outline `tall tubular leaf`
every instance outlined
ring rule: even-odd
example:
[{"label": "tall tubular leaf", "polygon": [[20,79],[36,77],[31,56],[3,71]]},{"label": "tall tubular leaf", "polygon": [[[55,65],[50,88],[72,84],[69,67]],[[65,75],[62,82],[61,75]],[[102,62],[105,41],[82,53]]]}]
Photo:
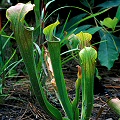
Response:
[{"label": "tall tubular leaf", "polygon": [[86,47],[82,49],[79,54],[81,60],[82,74],[82,105],[81,120],[89,120],[89,118],[91,114],[93,106],[93,99],[94,95],[93,97],[94,81],[95,65],[95,61],[96,63],[95,59],[97,58],[97,53],[95,49],[91,47]]},{"label": "tall tubular leaf", "polygon": [[58,89],[58,93],[62,104],[65,111],[67,115],[70,120],[73,120],[73,113],[71,104],[69,99],[68,96],[67,92],[64,78],[61,65],[60,49],[60,42],[58,41],[49,41],[48,43],[50,55],[51,60],[54,73],[55,81],[56,79],[56,84]]},{"label": "tall tubular leaf", "polygon": [[45,95],[41,84],[38,80],[38,78],[36,70],[35,62],[33,52],[33,44],[32,37],[33,39],[32,33],[32,29],[29,28],[29,29],[25,27],[23,21],[24,23],[24,18],[27,13],[32,10],[33,10],[34,5],[29,2],[30,3],[25,4],[21,3],[19,3],[15,6],[13,6],[7,9],[6,14],[7,19],[10,20],[12,26],[11,26],[13,31],[14,31],[15,38],[19,47],[19,49],[23,58],[25,64],[29,75],[32,87],[37,98],[40,104],[44,109],[50,115],[56,120],[62,120],[62,118],[60,112],[54,107],[49,103]]},{"label": "tall tubular leaf", "polygon": [[53,32],[55,28],[58,24],[59,24],[61,23],[57,20],[56,22],[50,25],[45,28],[44,27],[43,33],[45,34],[46,38],[48,41],[48,45],[50,56],[51,61],[53,70],[56,83],[60,100],[62,104],[62,106],[67,115],[70,120],[73,120],[73,115],[72,106],[70,102],[66,88],[64,77],[63,75],[61,62],[60,51],[61,46],[60,45],[60,41],[58,41],[59,39],[53,36]]}]

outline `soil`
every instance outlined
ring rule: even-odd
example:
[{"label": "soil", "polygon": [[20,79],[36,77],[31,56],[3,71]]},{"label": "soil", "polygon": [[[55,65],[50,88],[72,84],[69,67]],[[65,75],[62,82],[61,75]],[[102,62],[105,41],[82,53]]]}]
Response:
[{"label": "soil", "polygon": [[[0,104],[0,120],[52,120],[52,118],[41,108],[36,99],[31,89],[29,80],[27,75],[20,75],[16,78],[10,78],[6,80],[6,85],[4,89],[4,93],[9,93],[4,102],[5,103]],[[114,111],[110,109],[106,102],[106,97],[108,93],[108,97],[110,94],[112,98],[116,97],[120,98],[120,70],[118,66],[120,65],[120,61],[116,61],[113,68],[112,69],[108,71],[105,67],[103,67],[98,64],[97,66],[99,73],[102,78],[100,82],[95,83],[95,87],[94,104],[93,111],[91,115],[91,120],[118,120],[120,117]],[[66,64],[63,66],[64,70],[63,69],[66,82],[68,93],[71,100],[74,98],[75,94],[75,88],[74,84],[77,77],[77,70],[76,65],[78,64],[74,61],[70,61],[70,62]],[[55,96],[53,89],[51,85],[47,84],[48,89],[47,90],[47,95],[50,102],[55,106],[62,112],[63,112],[59,103],[56,97]],[[80,101],[79,107],[81,108],[81,103]],[[80,93],[81,95],[81,90]]]}]

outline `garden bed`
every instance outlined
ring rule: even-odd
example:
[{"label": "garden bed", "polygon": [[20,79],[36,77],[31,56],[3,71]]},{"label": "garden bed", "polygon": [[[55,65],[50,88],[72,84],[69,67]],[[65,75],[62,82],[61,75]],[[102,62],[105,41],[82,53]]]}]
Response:
[{"label": "garden bed", "polygon": [[[22,75],[17,78],[13,78],[9,79],[6,80],[6,86],[4,90],[7,93],[9,90],[9,96],[6,98],[5,103],[1,104],[0,107],[0,119],[3,120],[49,120],[47,119],[52,120],[44,110],[40,107],[35,98],[32,92],[31,93],[30,83],[28,79],[27,75]],[[109,71],[105,68],[98,65],[98,69],[101,77],[102,77],[102,80],[100,84],[99,84],[101,88],[101,84],[105,86],[108,92],[112,93],[112,97],[116,97],[120,98],[120,74],[118,64],[120,64],[118,60],[114,65],[114,67]],[[109,107],[106,103],[106,94],[103,89],[101,89],[97,91],[97,92],[94,96],[94,106],[93,111],[91,117],[92,120],[117,120],[119,119],[119,116],[115,113]],[[76,76],[77,70],[75,61],[72,61],[65,65],[64,66],[64,73],[66,80],[67,87],[70,99],[72,100],[74,98],[75,94],[75,88],[74,84],[77,77]],[[54,94],[53,88],[48,83],[48,88],[47,92],[48,98],[52,104],[62,111],[61,107],[59,103]],[[81,102],[79,106],[80,108],[81,106]],[[97,88],[99,87],[97,84]],[[96,90],[96,85],[95,88]]]}]

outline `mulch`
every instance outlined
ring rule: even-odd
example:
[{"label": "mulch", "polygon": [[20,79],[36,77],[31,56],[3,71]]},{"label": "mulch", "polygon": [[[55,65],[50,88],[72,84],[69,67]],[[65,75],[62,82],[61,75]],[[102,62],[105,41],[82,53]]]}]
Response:
[{"label": "mulch", "polygon": [[[20,77],[22,78],[10,78],[6,80],[6,86],[4,89],[4,93],[8,93],[9,90],[9,94],[4,103],[0,104],[0,120],[52,120],[52,118],[41,108],[36,100],[32,91],[31,90],[30,83],[28,79],[27,75],[25,76]],[[113,98],[116,97],[120,98],[120,72],[118,65],[119,61],[117,61],[117,65],[113,65],[115,66],[110,70],[108,71],[106,68],[99,65],[97,67],[102,78],[99,85],[105,86],[102,89],[106,88],[104,89],[106,90],[101,90],[97,92],[94,96],[94,104],[93,111],[91,116],[91,120],[118,120],[120,117],[112,110],[109,107],[106,103],[106,99],[107,93],[104,92],[107,90],[107,92],[111,94]],[[62,67],[65,69],[63,69],[67,87],[68,93],[71,100],[75,97],[75,86],[74,84],[77,77],[77,70],[75,61],[71,61]],[[46,90],[49,101],[55,106],[64,114],[59,102],[56,97],[53,89],[52,86],[47,86],[48,89]],[[81,101],[79,104],[79,109],[81,106]],[[81,90],[80,93],[81,95]]]}]

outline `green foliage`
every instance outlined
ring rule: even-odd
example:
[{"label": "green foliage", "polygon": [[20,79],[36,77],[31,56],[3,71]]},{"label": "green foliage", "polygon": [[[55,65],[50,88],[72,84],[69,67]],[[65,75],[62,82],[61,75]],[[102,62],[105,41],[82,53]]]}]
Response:
[{"label": "green foliage", "polygon": [[109,18],[105,18],[102,22],[101,20],[101,24],[106,26],[106,27],[110,28],[114,31],[116,26],[118,22],[118,19],[116,17],[113,19]]},{"label": "green foliage", "polygon": [[81,59],[82,75],[82,111],[81,116],[82,114],[81,119],[84,120],[88,120],[90,117],[92,111],[93,105],[93,101],[94,95],[93,91],[94,87],[94,80],[95,68],[95,64],[97,56],[97,53],[95,49],[91,47],[86,47],[84,48],[80,51],[79,55]]},{"label": "green foliage", "polygon": [[80,42],[77,38],[76,35],[73,34],[69,36],[68,39],[68,43],[66,43],[69,50],[70,49],[74,49],[78,48],[78,46]]},{"label": "green foliage", "polygon": [[[83,11],[82,14],[73,17],[68,20],[67,21],[66,26],[63,27],[63,26],[59,29],[56,35],[58,37],[64,38],[64,39],[61,40],[64,40],[60,43],[64,45],[66,43],[68,44],[67,40],[68,40],[70,35],[74,33],[75,34],[76,34],[82,31],[85,32],[89,33],[96,36],[97,33],[99,33],[98,39],[93,40],[93,43],[96,44],[100,44],[98,48],[98,59],[100,62],[102,66],[106,66],[108,69],[109,71],[113,66],[116,59],[117,61],[119,54],[120,44],[119,35],[119,31],[120,9],[120,5],[119,7],[120,2],[119,0],[111,1],[105,1],[104,3],[97,5],[98,12],[94,13],[93,14],[94,8],[94,0],[87,1],[89,0],[84,1],[80,0],[80,1],[83,5],[84,8],[84,6],[90,9],[88,12],[86,9],[82,9],[82,5],[80,9],[80,7],[75,7],[75,9],[81,10]],[[111,9],[114,7],[118,8],[117,9],[116,13],[112,15],[113,19],[112,20],[110,16],[104,16],[106,17],[102,20],[97,18],[98,14],[99,16],[103,14],[104,14],[104,12],[108,13],[108,15],[109,15],[109,11],[113,11]],[[64,34],[60,34],[63,28],[67,33],[66,38],[65,38],[64,37]],[[94,22],[92,22],[88,20],[92,18],[94,18],[93,21]],[[81,24],[84,23],[85,21],[85,24]],[[102,35],[100,34],[103,33]]]},{"label": "green foliage", "polygon": [[27,13],[32,10],[33,10],[34,4],[33,6],[30,2],[26,4],[24,4],[20,3],[15,6],[9,8],[6,12],[6,16],[10,21],[12,25],[12,30],[14,31],[15,37],[16,40],[18,45],[23,59],[25,64],[30,78],[31,84],[37,99],[40,104],[46,111],[47,112],[55,119],[59,118],[61,120],[61,115],[59,111],[49,103],[45,95],[41,84],[38,79],[38,74],[37,76],[35,61],[33,51],[33,44],[32,29],[27,29],[24,25],[24,18]]},{"label": "green foliage", "polygon": [[[55,38],[53,40],[53,32],[55,28],[58,24],[60,24],[59,20],[58,22],[57,20],[56,22],[50,25],[45,28],[44,27],[43,33],[45,34],[46,38],[48,41],[48,46],[51,60],[52,64],[52,68],[53,68],[54,75],[56,82],[57,87],[59,96],[60,98],[60,100],[65,111],[67,115],[70,120],[73,120],[72,105],[71,107],[70,101],[68,97],[68,94],[66,89],[65,82],[62,70],[61,62],[60,51],[60,40],[59,42],[57,38]],[[54,40],[56,39],[56,41]]]},{"label": "green foliage", "polygon": [[101,30],[99,33],[100,33],[100,36],[102,40],[106,40],[104,42],[100,43],[98,54],[98,59],[100,60],[101,64],[101,65],[106,66],[107,66],[108,70],[109,69],[113,66],[115,60],[117,60],[119,55],[118,47],[116,46],[116,42],[114,36],[111,34],[107,32]]},{"label": "green foliage", "polygon": [[62,70],[61,62],[60,53],[60,41],[49,41],[48,44],[50,55],[51,60],[52,64],[52,66],[53,70],[56,83],[58,91],[58,92],[60,99],[60,100],[65,111],[67,115],[70,120],[74,120],[73,118],[73,114],[72,107],[70,103],[70,101],[68,97],[68,94],[66,89],[65,82]]},{"label": "green foliage", "polygon": [[[92,111],[93,105],[93,91],[94,85],[93,87],[94,82],[95,66],[95,60],[97,57],[97,53],[95,49],[91,47],[87,47],[85,46],[89,46],[89,41],[90,41],[92,37],[91,34],[80,32],[81,33],[77,34],[75,38],[78,38],[79,42],[80,51],[79,56],[80,54],[80,63],[82,67],[82,106],[81,119],[85,120],[89,119]],[[49,33],[51,33],[49,36],[53,35],[53,29],[51,29],[56,27],[56,21],[55,23],[50,25],[44,29],[46,32],[44,32],[47,38],[49,38],[48,40],[48,44],[52,66],[56,83],[57,89],[58,94],[62,105],[67,115],[70,120],[73,120],[73,117],[75,120],[79,120],[79,112],[78,105],[80,98],[79,92],[81,84],[81,70],[79,70],[79,73],[78,78],[76,82],[76,96],[73,102],[72,103],[72,110],[71,108],[71,104],[70,104],[66,89],[61,65],[60,50],[60,41],[57,41],[58,39],[56,41],[52,41],[51,42],[51,37],[48,37],[48,32]],[[75,40],[77,39],[73,39],[73,41]]]},{"label": "green foliage", "polygon": [[97,7],[101,7],[103,9],[113,7],[118,7],[116,6],[120,5],[120,1],[118,0],[108,0],[110,1],[106,1],[98,5],[97,6]]},{"label": "green foliage", "polygon": [[[45,33],[47,40],[48,38],[48,44],[50,55],[52,66],[56,83],[57,89],[58,94],[62,105],[69,119],[72,120],[74,119],[77,120],[79,119],[79,110],[77,107],[80,99],[79,92],[81,84],[81,76],[81,72],[80,75],[78,76],[78,80],[76,82],[76,96],[73,102],[72,103],[72,108],[67,94],[67,93],[64,79],[61,65],[60,50],[60,41],[57,41],[60,39],[58,39],[55,41],[50,41],[52,40],[53,34],[53,28],[55,28],[58,24],[56,23],[59,23],[58,21],[53,24],[50,25],[44,29],[44,35]],[[88,46],[88,44],[92,37],[90,34],[80,32],[82,33],[77,34],[74,40],[73,38],[72,41],[77,40],[76,38],[79,38],[80,42],[80,48],[82,49],[79,54],[80,54],[80,63],[82,66],[82,105],[81,119],[87,120],[90,117],[93,106],[93,88],[95,69],[95,60],[97,57],[97,53],[95,49],[90,47],[83,48],[86,46]],[[52,37],[48,37],[48,35],[51,36],[52,36]]]},{"label": "green foliage", "polygon": [[105,42],[101,42],[100,45],[98,53],[99,53],[98,56],[98,57],[100,61],[101,65],[105,66],[110,70],[112,68],[115,61],[116,60],[118,59],[119,53],[119,47],[120,41],[118,37],[114,35],[115,33],[116,30],[117,32],[117,25],[120,19],[119,15],[118,15],[120,11],[120,6],[118,6],[118,8],[116,12],[116,14],[113,20],[110,18],[105,18],[103,22],[101,22],[103,26],[104,24],[107,28],[111,28],[112,29],[112,33],[109,29],[109,32],[107,29],[103,30],[100,30],[99,32],[101,40],[101,41],[105,40]]},{"label": "green foliage", "polygon": [[17,63],[16,64],[17,58],[15,60],[16,50],[13,49],[11,44],[10,40],[12,37],[13,33],[9,36],[8,37],[4,31],[5,28],[8,23],[8,21],[5,26],[4,25],[0,32],[0,100],[1,98],[0,103],[4,103],[5,102],[5,98],[9,95],[7,94],[8,93],[4,94],[3,90],[5,86],[6,78],[10,77],[12,75],[11,72],[12,71],[14,71],[15,75],[17,74],[15,69],[14,68],[16,67]]},{"label": "green foliage", "polygon": [[53,37],[53,32],[55,28],[58,24],[60,24],[59,20],[58,22],[57,20],[55,23],[50,25],[45,28],[44,28],[43,32],[46,36],[46,39],[50,41],[52,41]]},{"label": "green foliage", "polygon": [[45,40],[41,40],[38,38],[43,38],[43,33],[44,23],[45,25],[44,20],[46,16],[46,11],[48,7],[51,3],[55,1],[56,0],[47,0],[49,1],[45,0],[44,1],[38,0],[34,0],[35,8],[34,6],[35,19],[36,27],[35,25],[34,35],[33,33],[35,41],[38,41],[39,43],[39,45],[43,43],[44,41]]},{"label": "green foliage", "polygon": [[115,16],[119,21],[120,19],[120,5],[119,5]]}]

